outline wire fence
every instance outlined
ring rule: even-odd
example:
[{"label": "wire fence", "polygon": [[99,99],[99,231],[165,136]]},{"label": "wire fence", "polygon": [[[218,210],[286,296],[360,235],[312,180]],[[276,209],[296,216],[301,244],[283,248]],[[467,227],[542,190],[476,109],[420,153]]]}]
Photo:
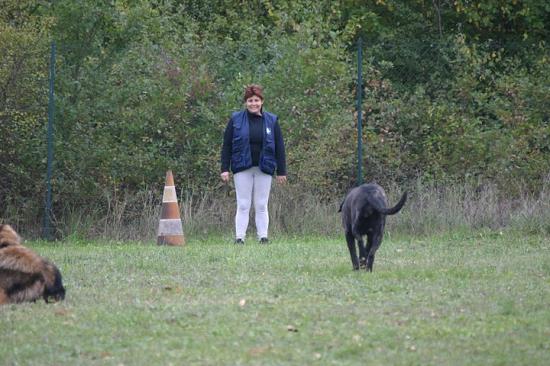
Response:
[{"label": "wire fence", "polygon": [[[52,47],[43,43],[42,47],[14,48],[3,57],[0,66],[0,156],[0,199],[4,203],[0,210],[0,215],[22,223],[30,217],[44,217],[42,235],[51,238],[56,209],[64,204],[63,199],[56,195],[55,187],[64,186],[84,194],[86,190],[93,191],[94,185],[111,187],[113,196],[126,187],[138,188],[150,183],[145,176],[137,174],[130,179],[117,176],[117,165],[130,170],[131,162],[143,158],[132,148],[137,142],[152,148],[146,152],[158,171],[168,160],[156,159],[151,155],[178,156],[189,140],[202,138],[212,132],[212,128],[198,129],[199,122],[193,114],[175,117],[190,124],[188,130],[196,127],[200,134],[180,136],[168,143],[165,137],[173,132],[166,120],[186,109],[182,105],[172,109],[170,105],[180,103],[178,99],[163,98],[162,90],[165,85],[159,83],[156,90],[146,89],[151,85],[135,83],[134,89],[112,86],[112,83],[126,83],[124,68],[140,66],[140,72],[154,74],[155,70],[162,69],[166,85],[177,86],[185,76],[196,83],[186,97],[201,103],[207,101],[217,81],[207,75],[201,79],[191,73],[202,70],[180,70],[177,61],[168,56],[146,59],[147,55],[134,54],[129,62],[92,52],[83,44],[71,45],[60,43]],[[420,40],[416,43],[372,43],[368,40],[360,40],[348,67],[357,73],[356,80],[349,80],[356,110],[358,145],[364,141],[362,128],[369,125],[373,111],[368,111],[373,95],[382,99],[389,90],[385,85],[391,84],[391,92],[396,95],[411,94],[421,87],[427,95],[436,96],[446,91],[452,84],[461,62],[474,62],[460,54],[460,39],[435,40]],[[519,52],[521,45],[489,42],[484,44],[479,67],[496,70],[505,63],[489,62]],[[148,120],[142,127],[131,126],[132,117],[127,117],[125,130],[109,117],[133,113],[128,105],[122,113],[117,102],[131,100],[136,109],[145,99],[153,105]],[[109,154],[94,150],[93,155],[86,155],[82,151],[92,151],[101,130],[112,131]],[[369,145],[356,147],[357,157],[356,184],[362,183],[365,157],[369,152]],[[211,155],[205,156],[199,150],[187,163],[199,172],[202,167],[215,165]],[[118,74],[109,80],[113,89],[102,89],[103,77],[107,71]],[[96,171],[95,164],[110,160],[111,171]],[[82,79],[84,65],[95,72],[96,78]],[[80,135],[81,146],[71,143],[70,136]],[[158,93],[158,97],[151,103],[151,91]],[[92,107],[82,110],[88,99]],[[73,159],[63,159],[71,154],[79,156]],[[154,75],[145,81],[154,84]],[[86,180],[86,175],[94,173],[93,179]],[[199,113],[208,114],[208,108],[203,108]],[[94,201],[94,196],[89,196],[88,202]],[[24,202],[31,197],[34,203]],[[39,199],[44,205],[35,204]],[[72,197],[66,191],[64,197]],[[129,139],[139,136],[134,142]],[[159,151],[174,151],[160,154]]]}]

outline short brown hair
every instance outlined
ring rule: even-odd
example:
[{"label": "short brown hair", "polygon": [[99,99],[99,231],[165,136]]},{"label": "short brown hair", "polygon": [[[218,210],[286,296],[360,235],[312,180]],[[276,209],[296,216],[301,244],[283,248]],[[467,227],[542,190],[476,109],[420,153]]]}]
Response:
[{"label": "short brown hair", "polygon": [[245,101],[249,98],[255,95],[256,96],[263,100],[264,100],[263,94],[263,90],[262,86],[255,84],[251,84],[247,86],[246,87],[244,93],[243,101]]}]

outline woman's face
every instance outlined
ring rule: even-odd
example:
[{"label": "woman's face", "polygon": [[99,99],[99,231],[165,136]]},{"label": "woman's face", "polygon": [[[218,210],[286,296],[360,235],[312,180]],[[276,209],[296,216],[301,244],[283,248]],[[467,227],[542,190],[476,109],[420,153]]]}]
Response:
[{"label": "woman's face", "polygon": [[246,107],[249,112],[253,114],[261,115],[261,109],[263,104],[263,100],[257,96],[255,95],[254,95],[247,99],[246,100]]}]

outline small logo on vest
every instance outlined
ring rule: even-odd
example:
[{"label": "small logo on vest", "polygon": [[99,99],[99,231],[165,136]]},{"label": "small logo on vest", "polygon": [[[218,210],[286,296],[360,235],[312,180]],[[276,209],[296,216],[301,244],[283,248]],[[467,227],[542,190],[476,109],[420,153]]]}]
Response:
[{"label": "small logo on vest", "polygon": [[271,129],[270,128],[266,128],[266,132],[268,135],[271,134]]}]

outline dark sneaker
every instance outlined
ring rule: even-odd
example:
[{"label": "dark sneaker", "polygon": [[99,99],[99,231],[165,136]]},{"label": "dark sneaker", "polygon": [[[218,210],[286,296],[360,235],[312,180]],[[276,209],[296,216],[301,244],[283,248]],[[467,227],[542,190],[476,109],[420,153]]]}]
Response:
[{"label": "dark sneaker", "polygon": [[259,242],[261,244],[269,244],[269,242],[268,238],[264,237],[262,237]]},{"label": "dark sneaker", "polygon": [[244,245],[244,243],[243,239],[237,238],[234,243],[236,244],[243,245]]}]

